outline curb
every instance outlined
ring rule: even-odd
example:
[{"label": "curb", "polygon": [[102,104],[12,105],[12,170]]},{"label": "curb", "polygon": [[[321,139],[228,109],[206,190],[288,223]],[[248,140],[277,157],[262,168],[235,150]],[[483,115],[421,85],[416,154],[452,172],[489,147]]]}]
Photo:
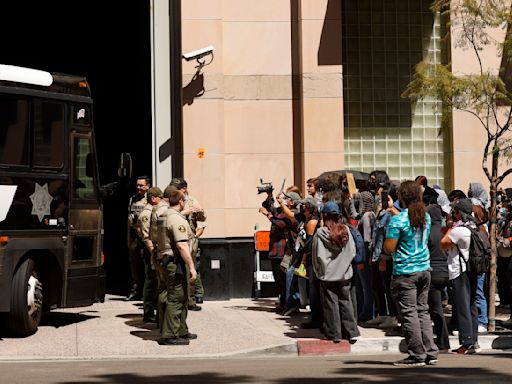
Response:
[{"label": "curb", "polygon": [[[320,339],[297,339],[290,343],[232,352],[209,354],[164,355],[113,355],[91,356],[30,356],[22,357],[18,356],[0,357],[0,362],[31,361],[82,361],[111,360],[115,361],[124,360],[173,360],[194,358],[199,359],[240,358],[265,358],[272,357],[285,358],[331,356],[352,355],[394,354],[407,353],[407,346],[404,338],[395,336],[382,338],[362,338],[352,345],[345,340],[340,343],[334,343],[330,340]],[[495,350],[507,350],[512,349],[512,335],[479,335],[479,343],[483,352],[489,352]],[[450,336],[451,348],[457,348],[459,344],[457,336]]]}]

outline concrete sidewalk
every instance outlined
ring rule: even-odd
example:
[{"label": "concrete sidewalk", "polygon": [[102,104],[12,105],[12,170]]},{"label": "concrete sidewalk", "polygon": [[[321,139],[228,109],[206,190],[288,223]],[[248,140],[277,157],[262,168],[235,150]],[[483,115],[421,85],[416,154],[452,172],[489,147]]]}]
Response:
[{"label": "concrete sidewalk", "polygon": [[[323,340],[319,330],[302,330],[299,323],[307,320],[307,313],[302,312],[287,318],[274,313],[274,299],[233,299],[229,301],[207,301],[202,305],[203,311],[189,312],[189,327],[191,332],[197,333],[199,337],[187,346],[160,346],[155,341],[160,337],[155,325],[142,323],[141,302],[126,302],[123,297],[108,295],[105,302],[88,307],[56,310],[46,315],[36,335],[23,339],[6,338],[0,339],[0,360],[88,359],[163,358],[194,357],[261,356],[333,355],[347,352],[364,354],[387,353],[396,353],[406,345],[401,337],[385,335],[385,331],[360,327],[362,338],[355,344],[342,343],[338,344]],[[512,348],[512,332],[503,332],[498,335],[480,335],[480,343],[483,349],[503,349]],[[451,341],[454,348],[458,346],[457,338],[453,337]]]}]

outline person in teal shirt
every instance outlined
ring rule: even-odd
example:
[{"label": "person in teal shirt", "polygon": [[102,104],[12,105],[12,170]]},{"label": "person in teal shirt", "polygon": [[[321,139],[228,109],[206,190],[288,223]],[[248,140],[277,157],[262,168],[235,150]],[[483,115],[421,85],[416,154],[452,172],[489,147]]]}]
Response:
[{"label": "person in teal shirt", "polygon": [[430,233],[431,223],[431,219],[428,213],[425,214],[425,222],[423,226],[416,228],[410,225],[409,210],[406,209],[393,216],[388,227],[387,238],[398,240],[397,246],[393,255],[393,276],[404,275],[430,270],[430,257],[428,247],[428,241]]},{"label": "person in teal shirt", "polygon": [[393,256],[393,274],[391,282],[391,293],[399,309],[403,332],[408,346],[409,357],[393,363],[398,366],[420,366],[437,364],[438,349],[434,341],[432,324],[429,312],[428,295],[431,281],[428,242],[431,220],[422,199],[422,192],[419,186],[413,181],[408,180],[401,183],[398,192],[399,205],[404,208],[401,212],[394,206],[390,196],[388,203],[388,210],[393,216],[389,225],[384,247],[385,251]]}]

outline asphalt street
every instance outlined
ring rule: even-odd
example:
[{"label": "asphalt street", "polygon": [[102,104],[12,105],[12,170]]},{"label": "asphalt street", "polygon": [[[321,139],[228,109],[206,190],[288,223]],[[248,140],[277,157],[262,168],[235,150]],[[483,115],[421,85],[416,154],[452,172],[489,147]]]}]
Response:
[{"label": "asphalt street", "polygon": [[140,384],[163,383],[177,384],[198,383],[218,384],[235,383],[261,383],[278,384],[376,383],[382,382],[405,383],[509,383],[512,379],[512,354],[503,352],[469,356],[449,355],[441,355],[437,366],[410,368],[396,367],[391,364],[405,355],[391,354],[304,358],[291,357],[283,358],[278,357],[253,359],[246,358],[226,359],[200,359],[196,358],[165,360],[144,359],[130,360],[61,361],[54,362],[46,361],[0,362],[1,383],[18,384],[33,383],[44,384],[101,383],[123,384],[127,383]]}]

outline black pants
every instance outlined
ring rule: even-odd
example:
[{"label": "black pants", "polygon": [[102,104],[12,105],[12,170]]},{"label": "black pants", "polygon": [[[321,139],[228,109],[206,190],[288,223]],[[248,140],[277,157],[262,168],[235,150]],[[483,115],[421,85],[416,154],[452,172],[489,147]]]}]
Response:
[{"label": "black pants", "polygon": [[341,340],[344,336],[349,339],[356,337],[360,335],[357,325],[357,322],[353,312],[353,307],[351,299],[351,284],[348,282],[327,282],[321,281],[320,284],[322,295],[325,334],[329,338]]},{"label": "black pants", "polygon": [[433,329],[436,336],[436,343],[439,349],[450,349],[448,330],[442,305],[442,298],[443,292],[449,283],[449,279],[448,276],[439,276],[432,274],[431,282],[428,297],[429,313],[434,325]]},{"label": "black pants", "polygon": [[500,299],[500,304],[505,305],[510,305],[512,296],[511,285],[511,277],[510,275],[512,271],[512,265],[511,261],[512,257],[497,257],[497,286],[498,292]]},{"label": "black pants", "polygon": [[455,279],[451,280],[451,284],[453,289],[453,305],[455,309],[455,312],[457,327],[459,331],[459,341],[461,345],[467,346],[474,345],[478,340],[478,312],[476,302],[476,297],[477,277],[466,272],[464,272]]},{"label": "black pants", "polygon": [[286,300],[286,274],[282,270],[280,266],[282,259],[280,258],[274,258],[270,260],[274,279],[277,289],[279,296],[279,300],[281,308],[285,308]]},{"label": "black pants", "polygon": [[390,289],[393,264],[392,259],[386,261],[386,271],[379,271],[379,261],[373,262],[371,263],[372,281],[372,286],[374,294],[374,298],[379,316],[397,316],[397,310]]}]

